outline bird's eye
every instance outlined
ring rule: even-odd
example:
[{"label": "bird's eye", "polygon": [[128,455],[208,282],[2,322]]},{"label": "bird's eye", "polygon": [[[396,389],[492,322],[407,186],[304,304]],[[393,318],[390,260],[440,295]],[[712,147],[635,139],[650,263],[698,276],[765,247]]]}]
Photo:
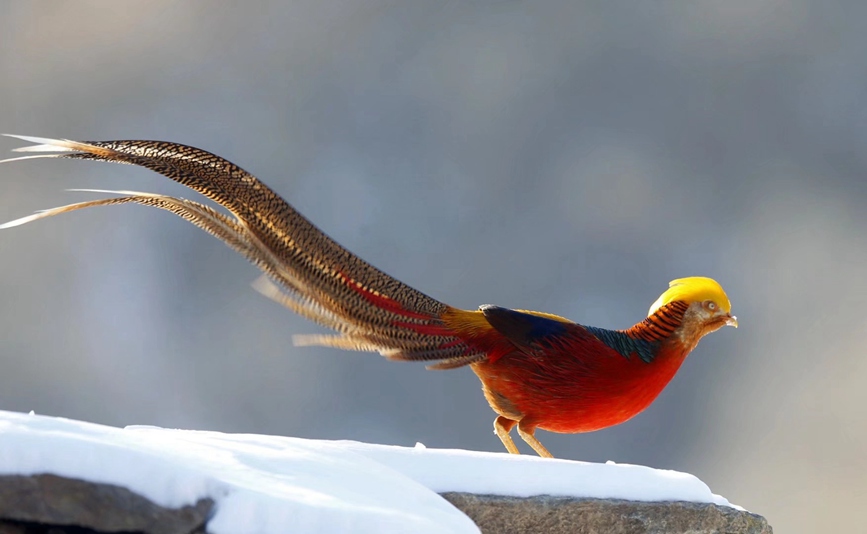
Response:
[{"label": "bird's eye", "polygon": [[715,302],[711,301],[706,301],[705,303],[705,307],[710,310],[712,311],[716,310],[717,306]]}]

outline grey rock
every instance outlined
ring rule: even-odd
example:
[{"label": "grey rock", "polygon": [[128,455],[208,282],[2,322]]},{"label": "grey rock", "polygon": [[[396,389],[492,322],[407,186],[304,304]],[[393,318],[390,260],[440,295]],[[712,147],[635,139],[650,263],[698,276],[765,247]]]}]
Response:
[{"label": "grey rock", "polygon": [[569,498],[544,496],[521,498],[454,493],[443,493],[443,497],[465,513],[478,525],[484,534],[680,534],[772,534],[772,529],[763,517],[731,508],[704,503],[678,502],[641,502],[618,500]]},{"label": "grey rock", "polygon": [[0,519],[0,534],[28,534],[25,526],[20,524],[7,523]]},{"label": "grey rock", "polygon": [[204,531],[205,523],[214,502],[208,498],[198,501],[195,506],[187,506],[177,509],[163,508],[123,487],[107,484],[94,483],[47,474],[30,476],[0,476],[0,534],[12,534],[38,532],[65,532],[64,528],[52,529],[51,526],[68,527],[81,527],[74,532],[131,532],[147,534],[189,534]]},{"label": "grey rock", "polygon": [[[446,493],[442,496],[465,513],[479,526],[484,534],[597,534],[772,534],[772,529],[761,516],[711,504],[680,502],[637,502],[617,500],[566,498],[545,496],[521,498],[454,493]],[[209,499],[200,500],[196,505],[175,509],[166,509],[122,487],[43,474],[31,476],[0,476],[0,534],[79,534],[116,532],[151,534],[200,534],[205,532],[205,524],[214,503]]]}]

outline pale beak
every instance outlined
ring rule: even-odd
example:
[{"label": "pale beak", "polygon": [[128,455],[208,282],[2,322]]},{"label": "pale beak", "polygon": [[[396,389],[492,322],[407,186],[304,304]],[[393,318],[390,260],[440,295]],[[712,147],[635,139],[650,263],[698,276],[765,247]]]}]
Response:
[{"label": "pale beak", "polygon": [[736,316],[729,314],[727,314],[726,321],[726,325],[735,327],[736,329],[738,326],[738,321]]}]

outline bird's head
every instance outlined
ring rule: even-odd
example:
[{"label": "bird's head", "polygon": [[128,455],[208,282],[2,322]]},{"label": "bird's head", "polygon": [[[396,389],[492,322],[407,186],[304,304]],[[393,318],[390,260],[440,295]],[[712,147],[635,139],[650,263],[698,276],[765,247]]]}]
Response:
[{"label": "bird's head", "polygon": [[687,306],[678,333],[683,341],[693,346],[705,335],[726,326],[738,327],[737,318],[731,314],[731,304],[726,294],[720,284],[711,278],[701,277],[688,277],[671,281],[667,290],[658,298],[650,308],[648,316],[655,314],[661,307],[677,302],[681,302]]}]

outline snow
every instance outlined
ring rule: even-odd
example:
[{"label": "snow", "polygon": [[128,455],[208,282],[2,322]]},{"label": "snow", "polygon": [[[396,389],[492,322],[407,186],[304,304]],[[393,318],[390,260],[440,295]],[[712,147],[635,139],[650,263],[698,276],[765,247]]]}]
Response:
[{"label": "snow", "polygon": [[132,426],[123,429],[60,418],[0,411],[0,475],[49,473],[89,481],[123,486],[162,506],[176,508],[210,496],[217,504],[207,526],[210,533],[356,532],[478,533],[477,526],[437,494],[451,491],[524,497],[538,495],[612,498],[645,501],[678,500],[733,506],[693,475],[626,464],[600,464],[495,453],[390,446],[344,441],[330,441]]}]

